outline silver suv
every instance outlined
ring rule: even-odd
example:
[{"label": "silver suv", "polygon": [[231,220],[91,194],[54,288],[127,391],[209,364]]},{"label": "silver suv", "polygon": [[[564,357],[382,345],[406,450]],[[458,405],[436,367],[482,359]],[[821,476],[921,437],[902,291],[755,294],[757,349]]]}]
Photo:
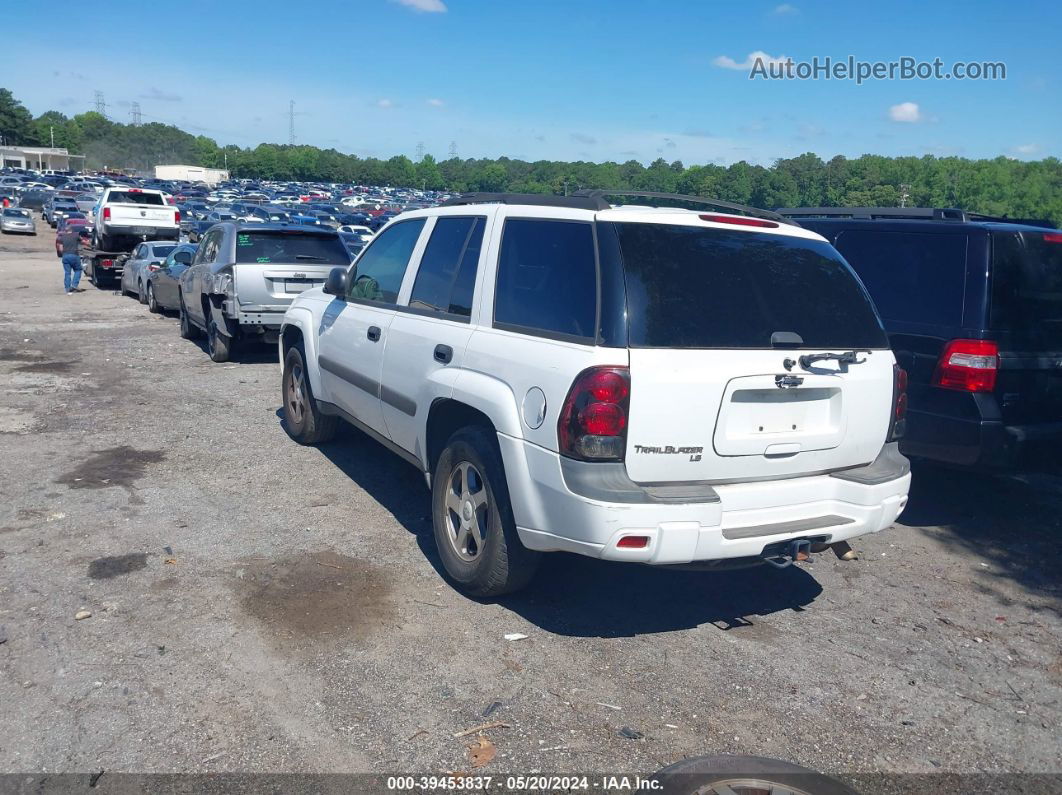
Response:
[{"label": "silver suv", "polygon": [[350,257],[337,232],[321,228],[253,223],[219,223],[210,228],[201,238],[192,265],[180,275],[179,286],[180,334],[188,340],[206,333],[209,357],[216,362],[227,362],[240,341],[275,341],[286,311],[294,298],[307,289],[322,286],[332,267],[349,265]]}]

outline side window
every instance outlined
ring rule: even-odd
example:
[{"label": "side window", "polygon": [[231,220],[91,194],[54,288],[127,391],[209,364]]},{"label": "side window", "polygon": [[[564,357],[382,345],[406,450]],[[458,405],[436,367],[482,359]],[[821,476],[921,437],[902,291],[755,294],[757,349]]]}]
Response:
[{"label": "side window", "polygon": [[542,331],[590,339],[595,337],[597,290],[593,231],[590,223],[584,222],[531,219],[510,219],[505,222],[498,268],[494,315],[496,326]]},{"label": "side window", "polygon": [[958,233],[882,232],[851,230],[839,234],[836,247],[860,277],[884,320],[961,325],[963,320],[966,272],[967,235]]},{"label": "side window", "polygon": [[410,300],[410,307],[469,317],[471,313],[472,297],[485,224],[485,216],[471,217],[444,217],[438,218],[421,260]]},{"label": "side window", "polygon": [[132,256],[133,259],[142,259],[144,255],[144,244],[139,244],[136,248]]},{"label": "side window", "polygon": [[208,264],[215,261],[217,253],[220,235],[220,231],[211,231],[205,236],[200,244],[193,264]]},{"label": "side window", "polygon": [[402,222],[394,225],[376,238],[357,261],[354,277],[348,291],[348,297],[387,304],[395,304],[409,260],[426,220],[422,218]]}]

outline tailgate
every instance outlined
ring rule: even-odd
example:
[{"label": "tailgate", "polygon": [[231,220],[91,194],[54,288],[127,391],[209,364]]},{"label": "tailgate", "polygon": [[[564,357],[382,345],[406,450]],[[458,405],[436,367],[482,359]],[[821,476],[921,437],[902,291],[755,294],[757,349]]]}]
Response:
[{"label": "tailgate", "polygon": [[111,217],[108,222],[112,225],[125,226],[168,226],[173,227],[177,225],[176,221],[175,208],[163,206],[153,206],[134,204],[107,204],[111,211]]},{"label": "tailgate", "polygon": [[296,296],[308,289],[323,285],[333,265],[307,265],[303,264],[285,265],[275,263],[263,264],[255,264],[247,263],[234,266],[236,295],[241,304],[269,305],[287,304]]},{"label": "tailgate", "polygon": [[893,359],[890,351],[862,353],[863,363],[847,366],[847,373],[835,362],[820,362],[805,370],[798,365],[788,371],[782,361],[798,358],[800,352],[773,350],[630,350],[631,394],[626,464],[629,477],[638,483],[667,483],[801,476],[859,466],[872,462],[885,442],[892,407]]}]

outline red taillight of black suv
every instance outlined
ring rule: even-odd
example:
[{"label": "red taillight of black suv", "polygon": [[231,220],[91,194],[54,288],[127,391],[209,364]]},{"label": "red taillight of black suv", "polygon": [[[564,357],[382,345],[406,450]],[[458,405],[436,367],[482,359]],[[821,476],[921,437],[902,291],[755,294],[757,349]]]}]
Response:
[{"label": "red taillight of black suv", "polygon": [[956,339],[946,343],[937,364],[932,381],[933,385],[949,389],[971,392],[991,392],[995,388],[999,365],[998,344],[992,341],[965,339]]},{"label": "red taillight of black suv", "polygon": [[582,460],[595,461],[622,461],[625,453],[630,393],[630,375],[628,367],[600,366],[585,369],[575,380],[561,409],[558,425],[559,450],[561,454]]},{"label": "red taillight of black suv", "polygon": [[898,365],[894,365],[894,394],[893,409],[887,441],[891,442],[896,441],[903,437],[906,429],[906,417],[908,400],[907,396],[908,376],[906,371]]}]

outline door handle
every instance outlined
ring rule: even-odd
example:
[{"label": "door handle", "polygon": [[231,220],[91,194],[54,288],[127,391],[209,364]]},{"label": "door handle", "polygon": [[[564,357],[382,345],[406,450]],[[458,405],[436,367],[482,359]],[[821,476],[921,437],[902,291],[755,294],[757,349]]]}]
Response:
[{"label": "door handle", "polygon": [[381,329],[376,326],[370,326],[367,331],[367,338],[371,341],[375,342],[380,340],[381,334]]},{"label": "door handle", "polygon": [[449,345],[439,344],[434,349],[434,360],[443,364],[447,364],[453,359],[453,350]]}]

